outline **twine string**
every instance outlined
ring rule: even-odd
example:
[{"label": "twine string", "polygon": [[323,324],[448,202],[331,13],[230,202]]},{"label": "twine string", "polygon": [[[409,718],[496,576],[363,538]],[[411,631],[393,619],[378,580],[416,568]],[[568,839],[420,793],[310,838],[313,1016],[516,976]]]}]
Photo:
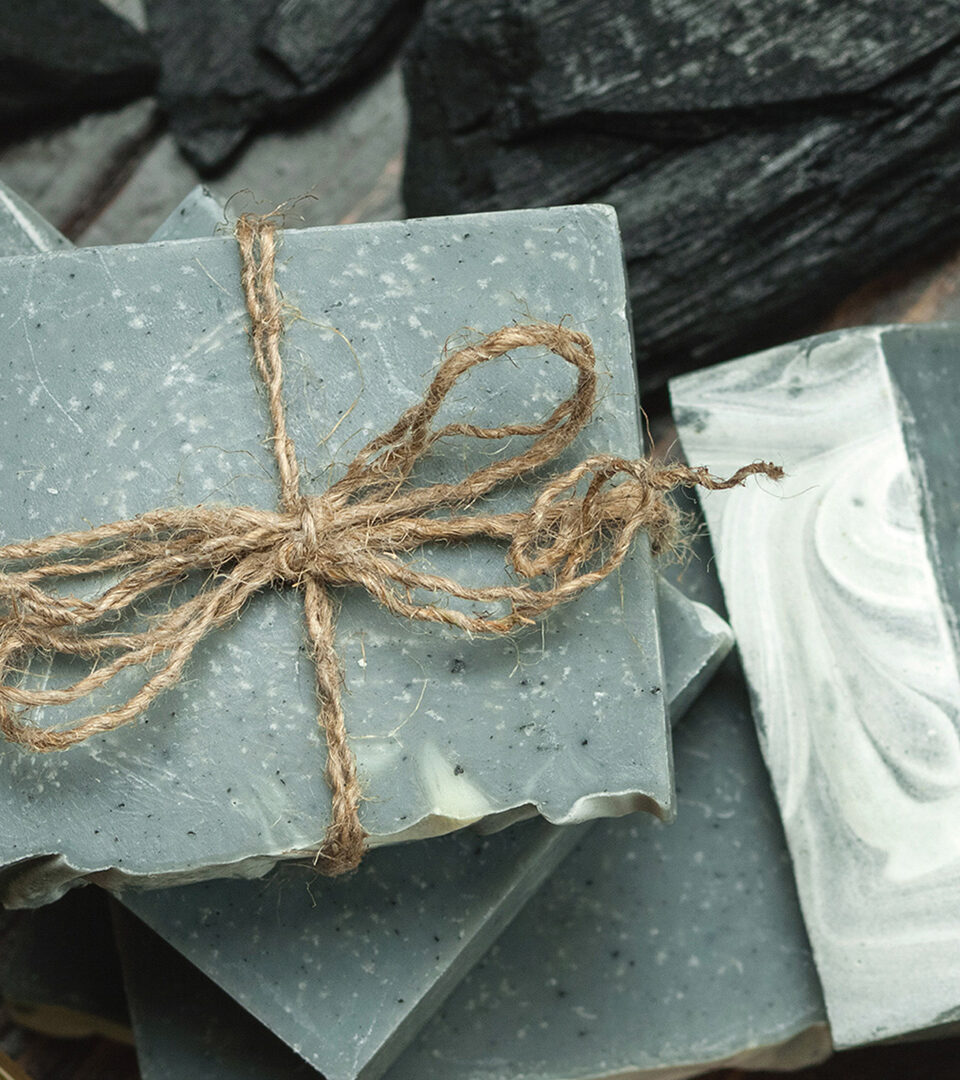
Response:
[{"label": "twine string", "polygon": [[[280,493],[278,510],[208,506],[154,510],[129,520],[0,547],[0,580],[0,734],[34,752],[59,751],[135,721],[163,691],[177,684],[196,646],[207,634],[235,618],[253,594],[282,583],[301,590],[327,750],[326,777],[332,800],[330,823],[317,860],[320,870],[333,875],[355,868],[363,855],[366,834],[359,820],[361,789],[341,702],[342,674],[335,643],[336,617],[330,589],[358,585],[395,615],[481,634],[505,635],[598,583],[622,564],[638,531],[646,531],[655,554],[675,543],[678,513],[667,495],[679,487],[732,488],[756,473],[779,479],[782,470],[763,461],[745,466],[725,480],[699,468],[597,454],[545,482],[527,511],[495,514],[468,513],[471,506],[502,484],[518,479],[553,460],[572,443],[593,414],[597,383],[594,350],[587,334],[567,327],[540,323],[504,327],[444,358],[422,400],[404,412],[395,425],[363,446],[339,480],[320,496],[302,493],[296,449],[287,429],[281,350],[284,311],[275,278],[277,227],[270,218],[243,216],[235,229],[255,368],[266,389]],[[546,419],[487,428],[462,422],[431,426],[447,394],[471,368],[531,345],[549,350],[577,370],[576,388]],[[516,581],[478,587],[420,569],[401,558],[429,543],[468,541],[477,537],[506,542]],[[460,481],[416,487],[407,484],[415,465],[438,441],[455,435],[487,440],[523,435],[533,440],[524,450],[481,467]],[[152,671],[126,701],[61,727],[39,727],[24,718],[30,709],[71,704],[101,689],[125,669],[144,666]],[[152,594],[200,572],[206,579],[194,596],[149,621],[141,632],[124,632],[108,627]],[[36,654],[61,654],[89,660],[90,670],[70,686],[61,689],[27,688],[18,674]],[[91,600],[49,591],[44,586],[104,573],[120,577]],[[461,611],[445,601],[507,607],[501,613]],[[440,599],[428,602],[414,599],[424,591]]]}]

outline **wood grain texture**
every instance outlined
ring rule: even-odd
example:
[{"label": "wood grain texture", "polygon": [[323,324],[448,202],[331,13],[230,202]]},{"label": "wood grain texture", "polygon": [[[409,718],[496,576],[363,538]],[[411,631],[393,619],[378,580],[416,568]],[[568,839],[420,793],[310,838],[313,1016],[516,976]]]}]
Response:
[{"label": "wood grain texture", "polygon": [[490,10],[451,0],[431,0],[411,44],[405,69],[412,124],[404,188],[408,211],[419,214],[596,200],[616,205],[624,234],[642,381],[650,386],[670,374],[807,332],[846,293],[908,254],[924,253],[960,234],[960,207],[953,195],[960,168],[960,145],[954,134],[960,107],[956,0],[902,8],[892,3],[817,2],[786,8],[770,0],[715,0],[662,5],[614,0],[506,0]]}]

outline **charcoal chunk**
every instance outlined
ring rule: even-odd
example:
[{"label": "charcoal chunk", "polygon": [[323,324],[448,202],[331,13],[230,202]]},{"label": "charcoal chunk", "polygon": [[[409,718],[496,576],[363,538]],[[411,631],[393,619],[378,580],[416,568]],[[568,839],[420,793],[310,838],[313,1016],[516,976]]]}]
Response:
[{"label": "charcoal chunk", "polygon": [[935,249],[960,235],[960,203],[953,197],[960,174],[960,3],[956,0],[904,4],[888,0],[811,0],[805,3],[764,0],[504,0],[480,7],[461,0],[430,0],[405,57],[405,80],[411,115],[404,192],[408,212],[418,215],[593,201],[611,202],[619,211],[627,257],[641,381],[647,389],[680,371],[778,341],[805,330],[845,293],[906,255]]},{"label": "charcoal chunk", "polygon": [[157,64],[148,40],[129,23],[111,11],[98,0],[4,0],[0,7],[0,119],[24,123],[29,118],[78,112],[88,108],[121,102],[150,92],[157,76]]},{"label": "charcoal chunk", "polygon": [[215,170],[242,144],[252,126],[266,118],[288,118],[299,109],[365,73],[399,43],[421,6],[401,0],[353,0],[349,3],[317,0],[209,0],[201,6],[190,0],[146,0],[148,22],[161,56],[160,99],[182,151],[204,172]]}]

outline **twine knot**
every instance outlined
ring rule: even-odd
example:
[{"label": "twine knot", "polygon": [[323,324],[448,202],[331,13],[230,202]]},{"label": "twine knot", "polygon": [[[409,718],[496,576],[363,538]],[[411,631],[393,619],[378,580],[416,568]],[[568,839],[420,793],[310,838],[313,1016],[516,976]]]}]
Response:
[{"label": "twine knot", "polygon": [[[553,461],[578,435],[592,415],[596,392],[595,356],[589,336],[559,324],[508,325],[444,358],[423,399],[359,451],[341,478],[320,496],[302,494],[295,447],[287,432],[280,349],[283,325],[281,300],[275,283],[276,227],[270,219],[244,216],[236,230],[255,369],[266,387],[280,491],[278,512],[238,506],[159,509],[125,521],[0,547],[0,566],[19,563],[20,569],[0,573],[0,734],[32,751],[58,751],[132,722],[166,689],[177,684],[194,648],[208,633],[237,616],[249,598],[270,584],[285,583],[301,591],[327,748],[326,779],[331,792],[331,822],[317,856],[320,870],[335,875],[357,866],[367,838],[359,819],[360,785],[343,715],[331,587],[359,586],[397,616],[458,627],[472,633],[506,634],[598,583],[621,565],[638,530],[648,531],[653,552],[667,550],[675,540],[678,513],[666,496],[677,487],[731,488],[755,473],[779,479],[783,471],[768,463],[749,464],[724,481],[705,470],[597,454],[544,483],[528,511],[497,514],[463,513],[496,488]],[[432,427],[441,404],[458,379],[474,367],[528,345],[549,349],[576,370],[576,389],[545,418],[487,428],[460,422]],[[482,537],[509,543],[508,559],[519,581],[477,587],[418,569],[402,557],[432,542],[463,542]],[[416,487],[407,483],[417,461],[439,441],[454,436],[487,439],[528,436],[533,442],[514,456],[495,458],[460,481]],[[101,688],[127,667],[160,665],[127,701],[63,727],[37,727],[23,718],[30,708],[70,704]],[[38,652],[77,656],[91,661],[89,673],[64,689],[33,689],[6,679]],[[206,581],[192,598],[152,619],[145,630],[127,632],[116,624],[153,591],[200,574]],[[48,592],[42,585],[105,572],[119,578],[92,600]],[[476,614],[422,598],[425,593],[505,611]]]},{"label": "twine knot", "polygon": [[298,583],[307,572],[323,574],[326,565],[330,560],[329,534],[335,522],[335,511],[326,497],[299,497],[289,517],[295,523],[289,539],[277,548],[278,579],[290,583]]}]

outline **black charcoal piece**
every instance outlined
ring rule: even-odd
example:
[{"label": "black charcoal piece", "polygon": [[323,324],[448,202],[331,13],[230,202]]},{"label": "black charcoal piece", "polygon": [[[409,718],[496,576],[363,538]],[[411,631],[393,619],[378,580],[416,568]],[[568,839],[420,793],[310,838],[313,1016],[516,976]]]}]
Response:
[{"label": "black charcoal piece", "polygon": [[69,1036],[99,1034],[129,1042],[130,1036],[122,976],[104,893],[96,887],[76,890],[55,904],[35,910],[4,914],[0,926],[0,996],[14,1018],[21,1024],[52,1035]]},{"label": "black charcoal piece", "polygon": [[181,149],[201,170],[214,170],[243,142],[251,126],[265,118],[285,119],[302,104],[320,97],[344,82],[360,77],[398,43],[421,5],[403,0],[360,0],[348,3],[311,0],[210,0],[200,7],[191,0],[146,0],[149,25],[161,57],[160,99]]},{"label": "black charcoal piece", "polygon": [[960,174],[960,143],[955,136],[960,110],[960,43],[955,0],[909,5],[832,0],[785,5],[775,0],[681,0],[665,5],[636,0],[505,0],[493,7],[454,0],[430,0],[408,51],[405,76],[411,116],[404,192],[409,213],[420,214],[603,200],[617,206],[624,234],[642,387],[661,382],[675,372],[775,341],[806,327],[844,292],[895,263],[900,256],[947,243],[960,232],[960,203],[953,197]]},{"label": "black charcoal piece", "polygon": [[5,0],[0,6],[0,117],[9,122],[122,102],[150,92],[156,79],[157,69],[153,52],[144,35],[98,0]]}]

